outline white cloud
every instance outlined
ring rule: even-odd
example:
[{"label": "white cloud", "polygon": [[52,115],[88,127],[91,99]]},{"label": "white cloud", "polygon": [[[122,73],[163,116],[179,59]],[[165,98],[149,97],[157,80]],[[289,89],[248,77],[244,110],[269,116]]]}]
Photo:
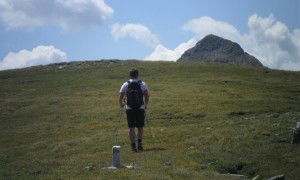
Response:
[{"label": "white cloud", "polygon": [[142,43],[150,47],[154,47],[158,45],[159,44],[159,40],[157,36],[158,35],[153,34],[147,27],[141,24],[129,24],[121,25],[117,23],[116,23],[112,25],[112,27],[111,32],[115,40],[119,40],[121,38],[129,37],[133,38]]},{"label": "white cloud", "polygon": [[194,39],[195,38],[197,39],[201,39],[205,36],[209,34],[213,34],[217,35],[217,34],[221,35],[225,35],[231,39],[237,39],[239,36],[239,32],[235,27],[231,25],[226,22],[221,21],[217,21],[209,17],[204,16],[196,19],[193,19],[188,22],[184,25],[183,24],[182,30],[187,31],[193,32],[195,35]]},{"label": "white cloud", "polygon": [[51,25],[60,27],[65,30],[82,29],[87,27],[100,25],[109,17],[113,14],[113,9],[105,4],[104,0],[0,0],[0,18],[4,23],[7,29],[23,28],[28,29],[32,29],[38,27]]},{"label": "white cloud", "polygon": [[8,54],[0,64],[0,70],[2,70],[20,68],[28,67],[38,65],[44,65],[54,63],[62,62],[66,61],[67,57],[66,53],[58,49],[57,49],[53,46],[36,46],[38,47],[32,49],[32,51],[24,50],[22,50],[16,53],[12,52],[8,53]]},{"label": "white cloud", "polygon": [[194,37],[188,41],[179,45],[173,50],[167,48],[162,45],[160,45],[148,56],[144,59],[155,60],[161,60],[166,59],[175,61],[182,55],[184,51],[194,46],[200,39],[209,34],[214,34],[232,41],[239,43],[244,50],[257,58],[266,66],[273,69],[294,70],[300,70],[300,29],[296,29],[292,31],[283,23],[277,20],[272,14],[265,18],[259,16],[255,14],[250,16],[248,20],[249,33],[241,35],[239,31],[232,25],[226,22],[218,21],[208,17],[202,17],[191,20],[184,25],[183,24],[182,30],[189,31],[194,33]]},{"label": "white cloud", "polygon": [[276,69],[293,70],[300,70],[300,41],[299,43],[300,35],[300,29],[296,29],[291,32],[286,25],[281,22],[276,20],[272,14],[265,18],[260,17],[255,14],[249,18],[248,23],[249,28],[250,32],[243,37],[244,41],[240,43],[243,43],[247,51],[257,57],[265,66]]},{"label": "white cloud", "polygon": [[162,60],[175,61],[188,49],[194,46],[195,46],[196,42],[195,39],[192,39],[187,42],[179,44],[174,50],[171,50],[167,48],[160,44],[161,45],[156,46],[155,50],[148,56],[143,59],[148,60],[150,60],[155,61]]}]

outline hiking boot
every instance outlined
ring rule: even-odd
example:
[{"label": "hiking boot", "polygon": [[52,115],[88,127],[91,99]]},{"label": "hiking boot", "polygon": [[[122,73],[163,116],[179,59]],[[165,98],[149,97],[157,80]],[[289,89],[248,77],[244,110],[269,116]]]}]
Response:
[{"label": "hiking boot", "polygon": [[134,143],[132,144],[131,145],[131,149],[133,152],[137,152],[139,150],[136,148],[136,144]]},{"label": "hiking boot", "polygon": [[143,147],[142,143],[139,143],[138,146],[138,151],[143,151],[144,150]]}]

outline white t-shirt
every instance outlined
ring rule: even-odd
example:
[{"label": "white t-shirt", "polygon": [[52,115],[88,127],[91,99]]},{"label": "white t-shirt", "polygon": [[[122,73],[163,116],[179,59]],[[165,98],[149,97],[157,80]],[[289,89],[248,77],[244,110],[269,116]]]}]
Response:
[{"label": "white t-shirt", "polygon": [[[122,93],[126,93],[128,86],[128,82],[126,82],[121,86],[120,93],[124,92]],[[147,84],[146,83],[142,81],[141,84],[141,88],[143,93],[148,90]],[[137,82],[140,80],[136,79],[131,79],[128,81],[133,82]],[[145,105],[143,105],[139,108],[141,109],[145,109]],[[127,105],[126,104],[126,109],[131,109],[131,107]]]}]

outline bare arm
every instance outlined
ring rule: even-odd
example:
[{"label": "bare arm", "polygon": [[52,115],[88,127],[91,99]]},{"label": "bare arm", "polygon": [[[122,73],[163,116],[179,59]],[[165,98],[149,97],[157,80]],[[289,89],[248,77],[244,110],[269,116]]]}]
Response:
[{"label": "bare arm", "polygon": [[150,97],[148,90],[144,91],[145,107],[146,109],[149,102],[149,95]]},{"label": "bare arm", "polygon": [[119,101],[120,107],[123,107],[125,104],[125,98],[124,100],[125,96],[125,92],[121,92],[119,97]]}]

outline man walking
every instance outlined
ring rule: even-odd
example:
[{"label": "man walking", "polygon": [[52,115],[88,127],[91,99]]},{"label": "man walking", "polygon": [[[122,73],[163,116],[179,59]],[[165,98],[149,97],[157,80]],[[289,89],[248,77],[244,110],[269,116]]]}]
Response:
[{"label": "man walking", "polygon": [[[131,149],[136,152],[139,151],[143,151],[143,146],[142,141],[143,135],[143,131],[145,116],[145,110],[147,107],[149,101],[149,97],[148,88],[146,83],[140,80],[138,80],[138,70],[133,68],[134,69],[131,69],[129,74],[130,76],[130,80],[126,82],[121,86],[120,93],[119,102],[121,107],[125,106],[125,95],[126,97],[126,111],[127,119],[129,130],[129,136],[131,144]],[[136,147],[136,137],[135,128],[139,129],[138,130],[137,137],[138,138]]]}]

